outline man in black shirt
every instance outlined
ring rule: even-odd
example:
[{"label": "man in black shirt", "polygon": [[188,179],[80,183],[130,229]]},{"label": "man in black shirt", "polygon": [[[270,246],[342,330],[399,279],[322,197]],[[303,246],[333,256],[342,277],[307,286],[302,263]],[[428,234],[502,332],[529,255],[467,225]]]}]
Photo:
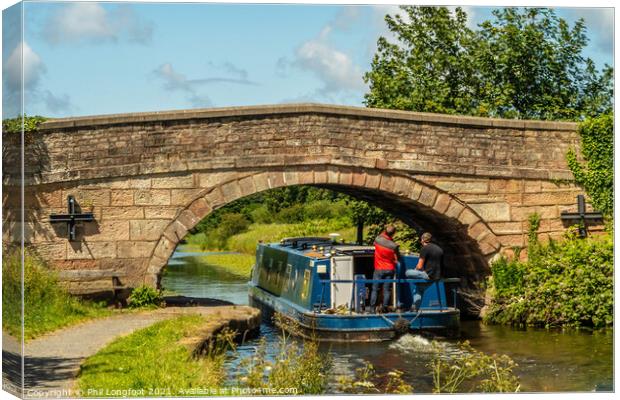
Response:
[{"label": "man in black shirt", "polygon": [[421,249],[419,260],[415,269],[406,271],[406,276],[410,278],[425,279],[429,279],[433,280],[440,279],[443,262],[443,250],[437,245],[431,242],[432,235],[426,231],[421,237],[422,251]]},{"label": "man in black shirt", "polygon": [[[422,251],[421,249],[419,260],[415,269],[405,271],[408,278],[432,280],[440,279],[443,262],[443,251],[438,245],[431,243],[432,235],[426,231],[421,237]],[[412,310],[417,310],[420,306],[426,285],[410,284],[413,303]]]}]

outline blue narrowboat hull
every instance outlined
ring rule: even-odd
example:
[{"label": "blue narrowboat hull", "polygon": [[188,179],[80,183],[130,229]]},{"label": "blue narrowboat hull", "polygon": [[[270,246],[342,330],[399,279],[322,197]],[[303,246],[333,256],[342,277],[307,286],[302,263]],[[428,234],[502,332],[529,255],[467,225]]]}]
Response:
[{"label": "blue narrowboat hull", "polygon": [[355,341],[370,342],[389,340],[408,332],[430,332],[444,336],[454,336],[459,334],[460,315],[458,309],[448,307],[441,309],[423,309],[399,313],[371,314],[329,314],[322,312],[310,311],[284,298],[274,295],[250,282],[249,295],[250,304],[262,310],[264,316],[269,316],[276,312],[289,319],[297,334],[307,338],[321,341],[340,342],[351,342]]}]

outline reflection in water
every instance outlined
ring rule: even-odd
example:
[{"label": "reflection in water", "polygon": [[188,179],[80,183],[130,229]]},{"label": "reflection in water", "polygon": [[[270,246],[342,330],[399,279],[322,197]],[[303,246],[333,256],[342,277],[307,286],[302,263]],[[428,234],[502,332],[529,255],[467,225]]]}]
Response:
[{"label": "reflection in water", "polygon": [[[463,321],[460,340],[469,340],[473,347],[488,354],[507,354],[519,365],[516,371],[520,379],[522,391],[533,392],[613,390],[613,330],[599,332],[579,331],[566,332],[537,329],[520,330],[507,327],[485,325],[477,321]],[[421,336],[408,334],[395,341],[369,345],[352,343],[322,344],[321,348],[332,353],[334,360],[334,375],[346,373],[363,366],[365,361],[371,362],[378,373],[384,373],[396,368],[404,371],[404,377],[414,388],[416,392],[431,392],[433,384],[428,365],[432,357],[431,341]],[[206,264],[203,257],[207,253],[185,252],[181,246],[171,258],[162,281],[163,287],[184,296],[217,298],[240,304],[247,304],[247,280]],[[262,324],[261,333],[267,340],[268,357],[275,357],[279,350],[279,333],[270,324]],[[239,347],[242,356],[252,354],[258,344],[257,338]],[[456,340],[439,342],[448,355],[459,351]]]}]

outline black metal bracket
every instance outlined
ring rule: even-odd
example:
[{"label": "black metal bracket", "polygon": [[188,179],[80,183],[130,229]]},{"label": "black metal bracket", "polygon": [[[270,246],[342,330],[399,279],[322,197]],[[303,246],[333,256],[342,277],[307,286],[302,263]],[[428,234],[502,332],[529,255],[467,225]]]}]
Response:
[{"label": "black metal bracket", "polygon": [[68,214],[50,214],[49,219],[49,223],[66,223],[69,241],[74,241],[76,236],[75,228],[77,222],[90,222],[94,221],[94,216],[92,212],[80,213],[76,213],[76,202],[74,196],[70,195],[67,197],[68,207]]},{"label": "black metal bracket", "polygon": [[587,235],[586,222],[603,222],[603,217],[602,213],[598,212],[586,212],[586,206],[585,199],[584,195],[579,194],[581,195],[577,195],[577,213],[572,213],[564,211],[561,214],[560,218],[564,221],[570,223],[574,223],[578,224],[579,233],[580,237],[585,238]]}]

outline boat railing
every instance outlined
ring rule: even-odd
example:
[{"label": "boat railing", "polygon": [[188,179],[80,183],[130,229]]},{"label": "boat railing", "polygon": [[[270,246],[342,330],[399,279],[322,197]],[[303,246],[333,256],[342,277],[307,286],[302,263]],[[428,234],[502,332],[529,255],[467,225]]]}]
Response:
[{"label": "boat railing", "polygon": [[[364,285],[378,283],[392,283],[394,295],[398,302],[398,293],[396,284],[401,283],[411,284],[420,285],[430,285],[437,282],[450,283],[456,283],[460,282],[460,278],[447,278],[436,280],[429,280],[417,278],[393,278],[389,279],[362,279],[340,280],[322,279],[318,281],[321,283],[321,293],[320,300],[317,311],[319,314],[322,312],[324,303],[325,289],[328,284],[339,283],[352,284],[351,296],[351,300],[349,303],[349,314],[352,314],[354,308],[355,296],[357,285]],[[443,306],[442,297],[439,292],[439,286],[436,285],[437,291],[437,298],[439,302],[439,310],[442,311],[448,307],[448,305]],[[453,296],[453,304],[456,308],[457,294],[457,289],[453,286],[450,290]]]}]

